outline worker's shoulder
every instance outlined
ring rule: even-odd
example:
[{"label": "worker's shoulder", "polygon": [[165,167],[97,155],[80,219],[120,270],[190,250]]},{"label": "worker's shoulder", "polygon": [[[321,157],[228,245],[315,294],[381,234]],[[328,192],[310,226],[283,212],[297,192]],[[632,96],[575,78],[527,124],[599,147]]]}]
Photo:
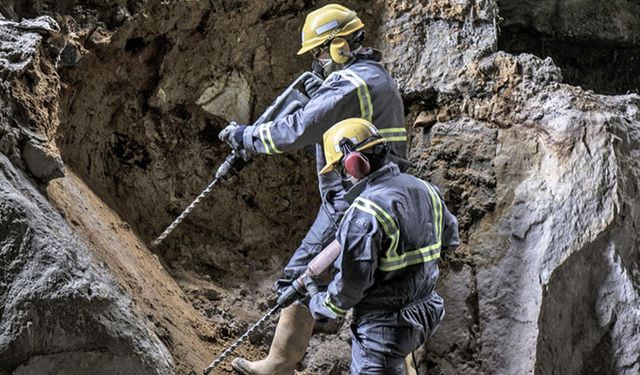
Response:
[{"label": "worker's shoulder", "polygon": [[400,174],[406,176],[404,181],[406,185],[413,184],[418,187],[427,191],[430,196],[434,192],[440,199],[440,200],[444,201],[444,197],[442,192],[440,188],[436,185],[424,179],[419,178],[409,174],[403,173]]},{"label": "worker's shoulder", "polygon": [[372,213],[377,212],[381,213],[388,211],[394,195],[393,191],[398,190],[395,186],[387,184],[379,184],[369,188],[362,193],[359,197],[355,199],[354,204],[358,204],[358,207],[363,211]]},{"label": "worker's shoulder", "polygon": [[401,172],[380,181],[379,183],[373,184],[364,192],[363,197],[382,206],[392,207],[394,204],[394,200],[401,201],[406,201],[407,197],[412,196],[415,191],[422,191],[430,195],[430,191],[442,196],[440,190],[434,185],[411,174]]},{"label": "worker's shoulder", "polygon": [[371,60],[358,60],[342,69],[336,71],[330,74],[327,79],[327,82],[332,83],[341,83],[343,84],[359,86],[362,80],[366,81],[372,77],[381,77],[390,78],[389,74],[383,66],[379,62]]},{"label": "worker's shoulder", "polygon": [[370,232],[374,227],[375,222],[375,218],[362,204],[357,198],[350,206],[340,223],[340,228],[348,228],[350,229],[355,227],[363,232]]},{"label": "worker's shoulder", "polygon": [[367,80],[374,77],[378,78],[391,79],[389,72],[385,68],[380,62],[368,59],[361,59],[363,60],[358,60],[346,67],[343,71],[350,72],[360,77],[365,80]]}]

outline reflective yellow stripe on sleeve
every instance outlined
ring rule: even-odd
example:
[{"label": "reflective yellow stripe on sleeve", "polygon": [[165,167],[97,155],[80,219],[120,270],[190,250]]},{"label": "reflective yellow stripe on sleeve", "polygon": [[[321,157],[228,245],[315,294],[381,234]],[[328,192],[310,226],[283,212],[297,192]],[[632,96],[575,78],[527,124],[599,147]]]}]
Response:
[{"label": "reflective yellow stripe on sleeve", "polygon": [[347,311],[345,310],[340,308],[331,302],[329,295],[328,293],[324,301],[324,306],[326,307],[331,311],[338,316],[343,316],[345,315]]},{"label": "reflective yellow stripe on sleeve", "polygon": [[272,122],[267,122],[259,126],[259,130],[260,138],[266,153],[270,155],[274,153],[276,154],[283,153],[275,145],[271,133],[271,128]]}]

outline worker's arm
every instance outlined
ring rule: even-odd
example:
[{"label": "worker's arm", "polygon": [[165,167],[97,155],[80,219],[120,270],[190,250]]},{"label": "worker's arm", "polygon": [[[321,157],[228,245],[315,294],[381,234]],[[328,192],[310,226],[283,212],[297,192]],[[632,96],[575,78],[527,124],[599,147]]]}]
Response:
[{"label": "worker's arm", "polygon": [[359,117],[361,112],[355,86],[336,73],[327,78],[305,107],[293,113],[278,120],[244,128],[242,135],[242,147],[253,153],[274,154],[301,149],[306,146],[322,142],[322,136],[326,130],[341,120],[352,117]]},{"label": "worker's arm", "polygon": [[457,219],[448,209],[445,202],[444,197],[440,189],[434,185],[431,185],[437,193],[442,205],[443,209],[443,221],[442,244],[442,249],[450,251],[456,249],[460,244],[458,228],[458,223]]},{"label": "worker's arm", "polygon": [[[365,291],[373,285],[375,272],[378,264],[378,252],[383,241],[382,232],[378,227],[376,222],[367,217],[365,221],[347,214],[351,216],[344,219],[337,233],[337,239],[343,249],[335,264],[338,272],[328,287],[327,292],[317,294],[312,298],[309,306],[314,318],[319,319],[327,318],[334,319],[343,315],[363,298]],[[353,214],[354,210],[349,213]]]},{"label": "worker's arm", "polygon": [[458,222],[456,217],[450,212],[446,206],[443,200],[444,214],[444,228],[442,238],[442,245],[443,249],[448,250],[453,250],[459,246],[460,242],[458,230]]}]

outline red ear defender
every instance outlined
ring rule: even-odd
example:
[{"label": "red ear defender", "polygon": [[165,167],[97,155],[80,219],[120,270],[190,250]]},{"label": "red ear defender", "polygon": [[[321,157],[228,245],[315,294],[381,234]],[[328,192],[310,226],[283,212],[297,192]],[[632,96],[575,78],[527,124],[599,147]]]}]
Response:
[{"label": "red ear defender", "polygon": [[370,165],[368,159],[362,153],[358,152],[350,152],[344,157],[343,164],[345,169],[347,173],[357,179],[361,179],[365,177],[369,174],[370,170]]}]

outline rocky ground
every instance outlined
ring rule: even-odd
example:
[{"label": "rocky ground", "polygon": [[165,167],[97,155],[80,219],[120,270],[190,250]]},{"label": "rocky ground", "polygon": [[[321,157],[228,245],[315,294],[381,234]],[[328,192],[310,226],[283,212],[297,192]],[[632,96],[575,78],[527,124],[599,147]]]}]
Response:
[{"label": "rocky ground", "polygon": [[[327,1],[272,0],[255,3],[241,0],[158,2],[136,1],[5,1],[0,7],[0,152],[0,302],[0,373],[197,373],[270,307],[274,299],[272,284],[312,220],[318,205],[313,157],[308,152],[258,159],[235,178],[222,184],[156,249],[148,245],[210,181],[213,172],[228,150],[215,136],[230,119],[250,123],[311,61],[294,56],[304,15]],[[386,63],[404,95],[414,174],[439,185],[460,222],[462,247],[443,258],[439,291],[446,300],[447,316],[436,336],[419,353],[420,373],[510,374],[531,373],[637,374],[640,370],[640,235],[640,193],[640,97],[636,75],[640,9],[624,0],[604,4],[581,1],[563,5],[546,1],[527,5],[510,1],[479,0],[381,1],[346,1],[367,23],[369,44],[384,50]],[[315,335],[300,372],[337,375],[346,371],[349,359],[348,334],[343,331]],[[273,321],[237,352],[252,358],[262,356],[270,343]],[[228,361],[215,371],[230,374]]]}]

